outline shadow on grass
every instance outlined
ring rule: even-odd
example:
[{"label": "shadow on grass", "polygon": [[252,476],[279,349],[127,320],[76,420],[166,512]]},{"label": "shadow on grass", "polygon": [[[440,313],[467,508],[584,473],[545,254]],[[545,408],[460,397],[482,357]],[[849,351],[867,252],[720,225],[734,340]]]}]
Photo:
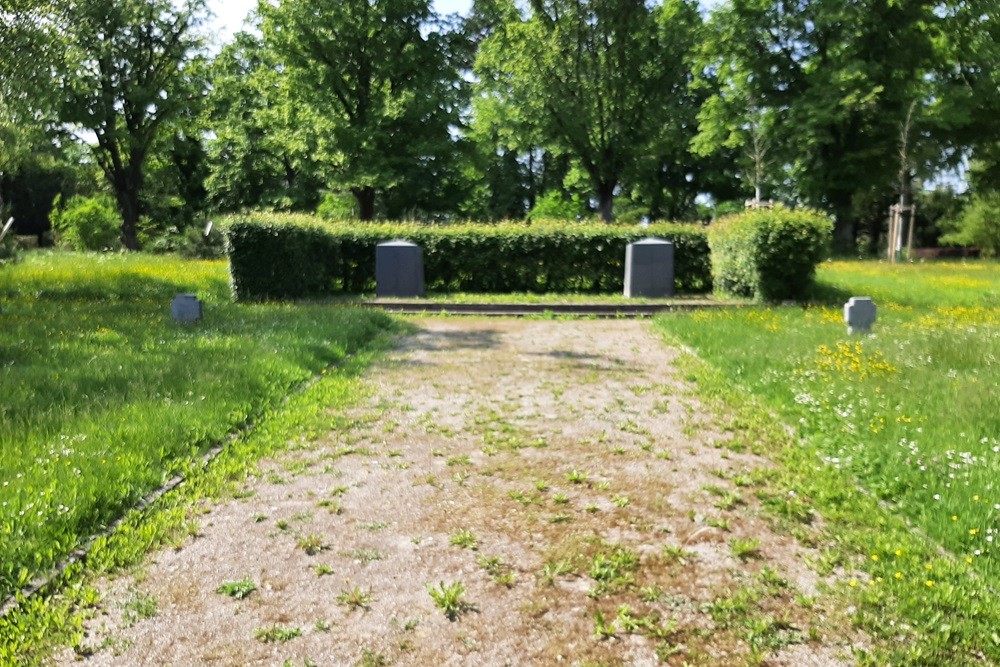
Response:
[{"label": "shadow on grass", "polygon": [[810,303],[827,306],[843,306],[851,297],[860,296],[873,296],[869,294],[857,294],[831,284],[820,281],[816,281],[811,291],[809,298]]}]

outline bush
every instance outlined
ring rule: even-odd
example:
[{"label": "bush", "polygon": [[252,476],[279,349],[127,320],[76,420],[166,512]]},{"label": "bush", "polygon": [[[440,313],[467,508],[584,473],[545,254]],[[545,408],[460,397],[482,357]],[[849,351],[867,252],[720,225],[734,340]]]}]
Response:
[{"label": "bush", "polygon": [[230,261],[230,274],[232,293],[237,300],[250,301],[296,298],[328,294],[332,291],[335,272],[340,264],[340,248],[335,237],[318,224],[289,224],[276,220],[272,222],[239,222],[230,224],[226,230],[226,252]]},{"label": "bush", "polygon": [[309,216],[257,215],[228,224],[227,244],[235,297],[239,300],[304,297],[336,292],[361,293],[374,290],[375,250],[378,243],[403,237],[422,247],[426,290],[440,292],[461,291],[487,293],[530,292],[572,292],[611,293],[623,290],[625,246],[629,243],[651,235],[675,242],[675,282],[678,293],[704,292],[711,289],[708,245],[703,227],[661,223],[644,228],[545,221],[531,225],[510,223],[498,225],[471,224],[433,225],[391,223],[369,224],[320,224]]},{"label": "bush", "polygon": [[120,234],[121,218],[112,199],[104,194],[92,197],[76,196],[69,199],[65,204],[61,206],[61,196],[57,196],[50,217],[51,227],[57,232],[57,243],[75,250],[86,250],[99,251],[120,248]]},{"label": "bush", "polygon": [[179,256],[190,259],[216,259],[225,255],[224,235],[213,222],[210,232],[205,234],[205,229],[199,226],[192,226],[187,228],[180,234],[177,249]]},{"label": "bush", "polygon": [[340,193],[328,192],[323,197],[317,207],[316,212],[319,217],[325,220],[335,221],[352,220],[356,218],[356,200],[352,195]]},{"label": "bush", "polygon": [[590,215],[583,202],[569,198],[557,191],[549,191],[536,199],[535,203],[526,216],[529,221],[550,220],[577,221]]},{"label": "bush", "polygon": [[965,207],[957,218],[945,222],[941,225],[948,232],[940,238],[940,242],[947,245],[977,246],[985,257],[1000,257],[1000,193],[992,193],[987,195],[977,196]]},{"label": "bush", "polygon": [[[7,264],[13,264],[19,261],[20,257],[20,249],[12,229],[4,238],[0,239],[0,266]],[[6,221],[0,219],[0,229],[1,231]]]},{"label": "bush", "polygon": [[790,299],[801,300],[809,296],[817,264],[826,254],[832,234],[832,221],[823,214],[808,210],[789,210],[782,207],[750,211],[718,220],[709,227],[708,237],[712,255],[712,279],[716,290],[724,294],[753,298],[758,301],[772,302]]}]

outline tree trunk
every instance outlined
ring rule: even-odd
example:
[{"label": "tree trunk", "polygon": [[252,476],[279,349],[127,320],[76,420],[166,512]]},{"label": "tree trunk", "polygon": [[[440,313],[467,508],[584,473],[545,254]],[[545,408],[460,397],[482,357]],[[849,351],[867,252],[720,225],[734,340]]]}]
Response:
[{"label": "tree trunk", "polygon": [[599,201],[599,211],[600,219],[606,223],[611,223],[614,219],[613,215],[614,183],[600,183],[597,189]]},{"label": "tree trunk", "polygon": [[902,250],[906,248],[906,238],[904,230],[908,231],[913,224],[911,205],[910,184],[908,178],[901,178],[899,202],[900,212],[900,223],[897,230],[897,238],[890,240],[891,246],[898,254],[896,258],[900,260],[903,256]]},{"label": "tree trunk", "polygon": [[354,188],[351,191],[357,202],[359,219],[363,221],[372,221],[375,217],[375,190],[371,187],[366,187],[362,188]]},{"label": "tree trunk", "polygon": [[139,218],[139,195],[137,187],[130,187],[126,185],[120,189],[116,189],[116,197],[122,218],[121,233],[121,240],[124,248],[130,251],[137,251],[139,247],[137,236],[137,229]]},{"label": "tree trunk", "polygon": [[835,216],[834,235],[834,248],[836,252],[852,254],[856,251],[855,236],[855,221],[853,213],[850,193],[834,193],[830,202]]}]

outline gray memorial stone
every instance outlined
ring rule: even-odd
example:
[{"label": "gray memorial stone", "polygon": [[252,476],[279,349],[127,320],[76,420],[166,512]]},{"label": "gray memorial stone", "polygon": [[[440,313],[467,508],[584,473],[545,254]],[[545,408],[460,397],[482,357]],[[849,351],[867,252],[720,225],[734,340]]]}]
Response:
[{"label": "gray memorial stone", "polygon": [[202,316],[202,303],[194,294],[178,294],[171,303],[171,311],[174,321],[180,323],[187,323],[201,320]]},{"label": "gray memorial stone", "polygon": [[674,295],[674,243],[660,239],[648,238],[630,244],[626,247],[624,296],[628,298],[635,297],[661,297]]},{"label": "gray memorial stone", "polygon": [[844,305],[844,320],[848,327],[848,334],[859,333],[869,333],[876,320],[876,307],[870,297],[851,297],[848,302]]},{"label": "gray memorial stone", "polygon": [[379,243],[376,248],[376,297],[420,297],[424,295],[424,272],[421,248],[415,244],[401,240]]}]

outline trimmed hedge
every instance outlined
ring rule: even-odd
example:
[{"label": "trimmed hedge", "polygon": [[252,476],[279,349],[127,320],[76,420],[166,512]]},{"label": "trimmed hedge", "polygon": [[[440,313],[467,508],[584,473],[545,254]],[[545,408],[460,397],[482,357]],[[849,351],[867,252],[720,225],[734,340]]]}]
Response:
[{"label": "trimmed hedge", "polygon": [[711,289],[709,249],[705,231],[699,226],[663,223],[644,228],[545,221],[529,225],[510,223],[496,225],[476,224],[423,225],[412,223],[323,223],[310,216],[256,214],[227,222],[227,244],[234,297],[240,301],[308,297],[340,292],[361,293],[374,291],[375,251],[377,243],[404,238],[422,247],[426,289],[431,292],[570,292],[611,293],[623,290],[625,248],[628,243],[651,236],[672,240],[675,245],[675,280],[678,293],[706,292]]},{"label": "trimmed hedge", "polygon": [[808,296],[813,283],[816,265],[826,254],[832,235],[832,221],[821,213],[809,210],[793,210],[778,207],[771,209],[760,209],[724,218],[713,223],[707,232],[712,256],[712,276],[715,290],[724,294],[752,298],[763,303],[790,299],[803,300]]},{"label": "trimmed hedge", "polygon": [[226,253],[229,259],[231,286],[234,297],[243,301],[287,299],[324,295],[329,293],[336,277],[336,272],[341,261],[341,246],[321,224],[274,224],[236,223],[226,226]]}]

